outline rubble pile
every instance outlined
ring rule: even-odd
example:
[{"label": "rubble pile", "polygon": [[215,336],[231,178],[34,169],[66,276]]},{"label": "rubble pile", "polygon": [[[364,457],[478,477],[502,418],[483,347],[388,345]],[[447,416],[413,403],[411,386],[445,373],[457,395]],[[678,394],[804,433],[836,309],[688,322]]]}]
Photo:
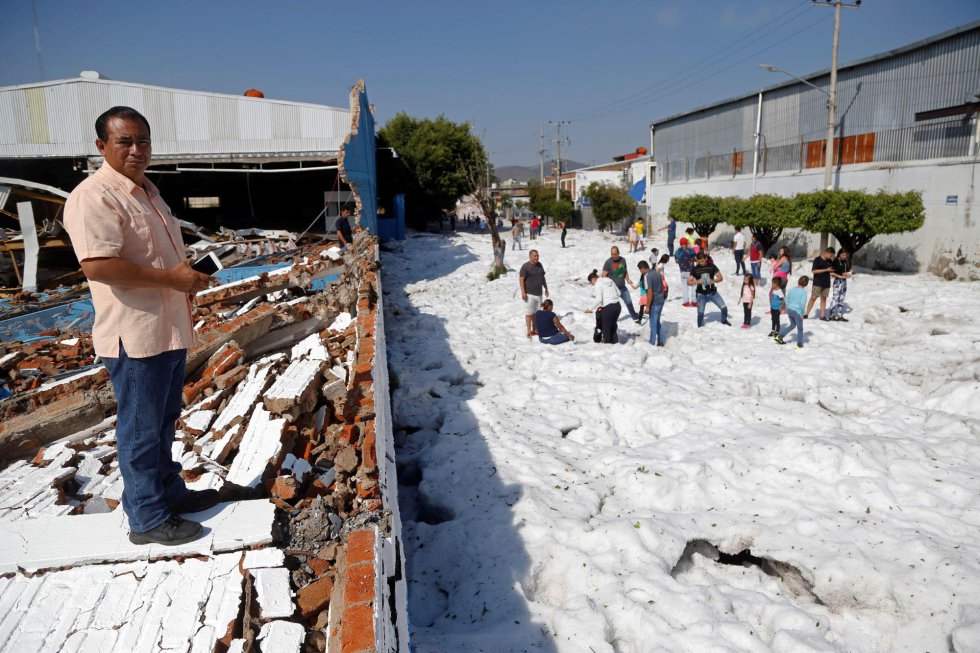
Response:
[{"label": "rubble pile", "polygon": [[16,341],[0,343],[0,373],[7,388],[15,395],[38,388],[47,377],[56,377],[67,370],[74,370],[92,365],[95,361],[95,357],[90,333],[84,333],[73,330],[50,330],[38,334],[46,339],[25,343]]},{"label": "rubble pile", "polygon": [[[240,611],[234,623],[224,623],[212,633],[224,650],[245,650],[268,637],[303,643],[306,651],[323,651],[374,633],[368,619],[374,594],[374,529],[390,529],[379,486],[373,377],[377,299],[376,240],[361,234],[345,256],[337,248],[307,247],[287,267],[206,290],[195,298],[194,318],[199,340],[190,352],[173,454],[190,489],[218,488],[223,500],[266,497],[276,508],[274,536],[279,548],[249,551],[243,557]],[[88,413],[81,410],[92,429],[39,449],[32,458],[19,460],[0,471],[0,526],[41,517],[84,519],[102,513],[117,513],[122,491],[111,418],[114,407],[105,370],[92,364],[91,343],[81,334],[53,334],[51,339],[7,350],[0,360],[0,368],[18,382],[16,395],[0,403],[0,461],[41,445],[52,420],[39,416],[55,406],[88,402]],[[51,375],[88,365],[86,371],[53,380]],[[311,283],[330,278],[325,291],[311,290]],[[358,542],[356,554],[347,549],[351,540]]]}]

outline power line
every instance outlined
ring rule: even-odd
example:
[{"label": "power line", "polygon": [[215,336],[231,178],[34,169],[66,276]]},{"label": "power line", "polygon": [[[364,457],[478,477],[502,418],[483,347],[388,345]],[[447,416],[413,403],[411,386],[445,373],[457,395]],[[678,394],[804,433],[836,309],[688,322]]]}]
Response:
[{"label": "power line", "polygon": [[809,30],[831,19],[832,15],[824,17],[807,25],[770,45],[754,52],[749,56],[738,60],[731,64],[708,75],[695,79],[689,83],[647,98],[643,98],[589,117],[579,119],[579,122],[589,121],[609,117],[653,102],[675,94],[681,91],[704,82],[745,63],[761,54],[766,52],[804,32]]},{"label": "power line", "polygon": [[[791,22],[801,15],[800,10],[804,10],[810,6],[810,0],[804,0],[803,2],[795,5],[788,10],[702,59],[660,80],[654,84],[631,94],[596,108],[571,117],[572,120],[583,119],[593,114],[603,112],[624,102],[629,102],[652,91],[662,90],[663,85],[672,80],[683,76],[687,73],[695,71],[706,63],[721,55],[730,49],[768,27],[773,26],[758,38],[762,38]],[[794,13],[798,14],[780,22],[786,15]]]}]

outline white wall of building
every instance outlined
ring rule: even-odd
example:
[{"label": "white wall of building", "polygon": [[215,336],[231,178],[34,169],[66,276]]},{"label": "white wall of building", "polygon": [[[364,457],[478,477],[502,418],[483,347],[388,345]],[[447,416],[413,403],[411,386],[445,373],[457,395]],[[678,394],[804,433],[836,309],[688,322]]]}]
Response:
[{"label": "white wall of building", "polygon": [[[973,207],[976,187],[980,180],[980,162],[975,158],[910,162],[906,164],[868,164],[848,166],[837,173],[837,188],[876,192],[879,188],[889,192],[922,191],[927,220],[921,229],[912,233],[878,236],[858,253],[857,262],[866,265],[907,271],[928,270],[947,278],[980,280],[980,225]],[[704,179],[655,185],[647,190],[647,204],[651,214],[654,229],[665,224],[670,200],[674,197],[698,194],[747,197],[756,192],[784,196],[817,190],[823,186],[824,170],[820,168],[790,173],[770,173],[753,181],[751,174],[714,179]],[[819,244],[817,236],[809,237],[807,249],[812,254]],[[728,230],[720,226],[716,233],[723,237]]]},{"label": "white wall of building", "polygon": [[576,172],[576,186],[578,197],[574,198],[576,200],[583,195],[584,191],[591,183],[596,182],[604,183],[613,186],[617,186],[621,184],[623,179],[623,174],[622,170],[616,171],[581,170]]}]

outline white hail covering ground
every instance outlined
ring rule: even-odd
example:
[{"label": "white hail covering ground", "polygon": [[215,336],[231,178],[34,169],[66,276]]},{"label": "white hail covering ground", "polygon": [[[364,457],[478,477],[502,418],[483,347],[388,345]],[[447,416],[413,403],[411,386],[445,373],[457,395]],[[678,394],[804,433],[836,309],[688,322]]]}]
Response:
[{"label": "white hail covering ground", "polygon": [[[779,346],[769,339],[765,300],[756,305],[753,329],[742,330],[735,278],[726,278],[721,288],[737,327],[722,327],[712,306],[704,329],[697,330],[694,309],[680,307],[676,266],[669,263],[670,297],[663,314],[669,340],[662,350],[647,344],[648,327],[620,321],[621,345],[593,345],[587,272],[602,266],[613,240],[609,235],[571,231],[564,251],[553,231],[531,244],[539,249],[558,315],[579,340],[574,345],[548,346],[526,340],[516,272],[528,252],[508,253],[509,274],[491,283],[485,279],[492,255],[488,236],[413,237],[383,255],[396,424],[414,643],[420,651],[548,651],[598,653],[745,651],[980,651],[980,385],[978,381],[980,286],[945,282],[931,276],[857,271],[849,289],[849,323],[806,322],[807,347]],[[721,564],[746,549],[765,564]],[[735,268],[727,251],[714,255],[726,276]],[[634,278],[639,254],[626,255]]]}]

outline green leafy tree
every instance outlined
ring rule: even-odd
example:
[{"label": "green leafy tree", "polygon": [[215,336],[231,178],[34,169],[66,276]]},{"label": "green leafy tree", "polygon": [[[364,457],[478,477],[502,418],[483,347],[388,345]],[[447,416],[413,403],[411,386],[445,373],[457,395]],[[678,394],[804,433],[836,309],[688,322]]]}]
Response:
[{"label": "green leafy tree", "polygon": [[560,199],[556,200],[553,187],[547,187],[537,182],[531,181],[528,186],[529,204],[529,209],[534,213],[557,221],[561,220],[568,221],[571,217],[574,210],[574,204],[569,191],[562,189],[560,193]]},{"label": "green leafy tree", "polygon": [[797,195],[793,201],[799,224],[810,232],[831,232],[845,250],[856,253],[877,235],[914,231],[924,226],[925,212],[920,191],[889,193],[882,191],[872,194],[865,191],[843,190],[823,190]]},{"label": "green leafy tree", "polygon": [[721,214],[721,203],[720,198],[706,195],[694,195],[686,197],[678,197],[672,198],[668,212],[679,222],[684,222],[692,224],[699,235],[707,238],[716,228],[718,224],[724,221]]},{"label": "green leafy tree", "polygon": [[600,182],[593,182],[585,189],[584,194],[592,208],[594,218],[601,229],[612,226],[621,221],[634,215],[636,203],[628,194],[624,188],[613,186]]},{"label": "green leafy tree", "polygon": [[747,198],[727,197],[719,200],[719,210],[724,222],[737,227],[748,227],[759,240],[767,251],[779,241],[784,229],[800,226],[798,213],[794,209],[793,201],[787,198],[773,195],[759,194]]},{"label": "green leafy tree", "polygon": [[378,131],[379,147],[393,147],[399,156],[396,160],[385,162],[386,168],[383,172],[392,176],[390,180],[381,179],[388,194],[401,191],[406,194],[406,209],[409,223],[415,226],[424,226],[429,220],[437,218],[443,210],[452,210],[457,200],[472,193],[485,183],[489,171],[487,154],[479,138],[473,134],[469,122],[455,123],[442,116],[435,119],[417,118],[399,112]]}]

